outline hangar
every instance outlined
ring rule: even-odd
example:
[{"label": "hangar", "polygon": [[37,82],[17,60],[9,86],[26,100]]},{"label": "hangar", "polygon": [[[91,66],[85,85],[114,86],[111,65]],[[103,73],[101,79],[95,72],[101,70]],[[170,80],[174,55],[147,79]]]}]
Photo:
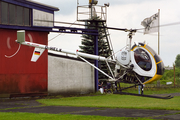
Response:
[{"label": "hangar", "polygon": [[[81,61],[75,60],[77,61],[72,63],[72,59],[66,58],[50,54],[48,58],[48,52],[46,49],[41,58],[35,63],[30,61],[34,48],[25,46],[19,46],[15,41],[17,38],[17,30],[26,30],[26,41],[34,42],[46,45],[48,44],[48,36],[49,32],[55,32],[51,29],[55,27],[53,22],[45,22],[54,20],[54,12],[60,10],[56,7],[43,4],[30,0],[1,0],[0,3],[0,37],[1,42],[0,47],[1,47],[0,54],[0,97],[26,96],[39,95],[55,94],[62,93],[67,93],[67,91],[72,91],[76,90],[76,93],[81,93],[90,91],[94,91],[94,74],[92,68]],[[70,32],[65,30],[67,28],[56,27],[60,31],[66,33]],[[79,29],[80,34],[87,32],[85,29]],[[78,73],[76,69],[75,70],[76,65],[81,66]],[[68,67],[71,71],[65,71]],[[66,76],[70,75],[66,72],[72,73],[69,77]],[[84,77],[73,77],[80,75]],[[72,31],[77,33],[72,27]],[[90,73],[87,77],[86,73]],[[18,53],[14,55],[15,51]],[[43,21],[37,21],[41,19]],[[75,89],[72,88],[75,87]]]}]

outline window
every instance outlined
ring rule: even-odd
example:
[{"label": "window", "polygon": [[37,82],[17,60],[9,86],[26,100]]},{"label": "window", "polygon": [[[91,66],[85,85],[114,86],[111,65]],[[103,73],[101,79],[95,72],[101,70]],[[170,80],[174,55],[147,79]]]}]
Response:
[{"label": "window", "polygon": [[25,7],[20,6],[8,3],[0,1],[0,24],[11,25],[26,26],[30,26],[30,9]]},{"label": "window", "polygon": [[1,2],[1,23],[4,24],[8,24],[8,4],[4,2]]},{"label": "window", "polygon": [[16,6],[12,4],[9,4],[9,24],[14,25],[16,24]]},{"label": "window", "polygon": [[28,8],[24,8],[24,25],[26,26],[30,25],[30,10]]},{"label": "window", "polygon": [[136,49],[134,52],[134,56],[135,60],[139,67],[146,71],[147,71],[151,70],[152,66],[151,58],[150,57],[148,53],[144,50],[140,48]]},{"label": "window", "polygon": [[17,25],[22,25],[23,23],[23,16],[22,18],[23,14],[23,7],[19,6],[18,5],[16,11],[17,9]]}]

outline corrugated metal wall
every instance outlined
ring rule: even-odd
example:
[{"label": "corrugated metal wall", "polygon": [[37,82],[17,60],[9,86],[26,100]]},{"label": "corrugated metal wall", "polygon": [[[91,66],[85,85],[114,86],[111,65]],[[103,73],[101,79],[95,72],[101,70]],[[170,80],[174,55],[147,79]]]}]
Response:
[{"label": "corrugated metal wall", "polygon": [[[34,48],[32,47],[25,46],[21,45],[21,47],[18,53],[14,56],[10,58],[5,57],[5,55],[10,56],[14,54],[17,50],[19,46],[15,41],[17,38],[17,31],[15,30],[4,29],[0,29],[0,96],[6,94],[16,94],[37,93],[47,93],[47,80],[48,80],[47,76],[48,64],[47,66],[48,60],[47,49],[41,56],[36,63],[30,61]],[[47,45],[48,36],[48,32],[47,32],[26,31],[26,41],[29,41]]]}]

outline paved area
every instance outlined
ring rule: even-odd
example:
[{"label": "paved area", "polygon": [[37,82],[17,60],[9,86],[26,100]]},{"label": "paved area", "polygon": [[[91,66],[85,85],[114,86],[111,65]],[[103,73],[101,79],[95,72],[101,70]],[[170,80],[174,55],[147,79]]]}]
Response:
[{"label": "paved area", "polygon": [[36,101],[36,99],[11,99],[13,100],[7,99],[1,99],[0,102],[0,112],[21,112],[40,113],[59,114],[63,113],[64,114],[69,114],[88,115],[96,115],[103,116],[122,117],[137,117],[158,119],[169,120],[179,120],[180,118],[180,111],[166,110],[152,110],[134,109],[127,109],[113,108],[115,109],[107,108],[97,108],[81,107],[77,107],[59,106],[44,106]]}]

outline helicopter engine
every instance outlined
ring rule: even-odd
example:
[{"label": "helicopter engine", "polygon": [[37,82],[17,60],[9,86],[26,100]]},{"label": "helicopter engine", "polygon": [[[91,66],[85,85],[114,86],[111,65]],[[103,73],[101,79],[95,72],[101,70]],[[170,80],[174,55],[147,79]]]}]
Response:
[{"label": "helicopter engine", "polygon": [[131,57],[130,52],[127,51],[127,50],[123,50],[119,52],[116,57],[118,63],[124,65],[128,65],[130,62],[131,58],[129,57]]}]

